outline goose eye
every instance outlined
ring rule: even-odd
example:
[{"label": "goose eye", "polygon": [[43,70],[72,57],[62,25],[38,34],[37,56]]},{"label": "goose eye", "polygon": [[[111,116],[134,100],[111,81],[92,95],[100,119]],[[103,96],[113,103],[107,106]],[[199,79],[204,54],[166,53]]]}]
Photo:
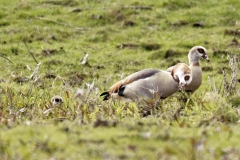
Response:
[{"label": "goose eye", "polygon": [[200,49],[197,49],[199,53],[205,53],[203,49],[199,48]]},{"label": "goose eye", "polygon": [[56,102],[60,102],[63,101],[59,98],[56,98],[55,101]]},{"label": "goose eye", "polygon": [[188,81],[190,78],[190,76],[188,75],[184,77],[185,81]]}]

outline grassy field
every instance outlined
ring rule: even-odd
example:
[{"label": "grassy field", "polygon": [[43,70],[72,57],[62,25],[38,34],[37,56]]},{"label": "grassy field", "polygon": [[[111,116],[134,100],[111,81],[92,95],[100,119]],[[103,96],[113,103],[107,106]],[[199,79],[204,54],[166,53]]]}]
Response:
[{"label": "grassy field", "polygon": [[[240,132],[240,80],[239,76],[240,48],[240,4],[238,0],[211,0],[207,1],[169,0],[160,1],[150,0],[124,0],[120,1],[110,0],[33,0],[9,1],[0,0],[0,61],[1,65],[0,76],[0,159],[6,160],[45,159],[120,159],[213,159],[240,159],[240,146],[239,142]],[[197,45],[204,46],[207,50],[211,62],[207,63],[202,58],[201,63],[203,71],[203,81],[200,88],[184,102],[180,100],[183,93],[177,93],[161,102],[160,109],[151,108],[152,115],[143,118],[143,110],[152,107],[141,103],[125,103],[111,100],[103,102],[99,95],[122,77],[144,68],[155,68],[164,70],[178,62],[188,63],[187,55],[190,48]],[[63,102],[60,106],[54,106],[51,102],[51,98],[57,95],[62,96]],[[81,63],[87,52],[89,56],[86,64]]]}]

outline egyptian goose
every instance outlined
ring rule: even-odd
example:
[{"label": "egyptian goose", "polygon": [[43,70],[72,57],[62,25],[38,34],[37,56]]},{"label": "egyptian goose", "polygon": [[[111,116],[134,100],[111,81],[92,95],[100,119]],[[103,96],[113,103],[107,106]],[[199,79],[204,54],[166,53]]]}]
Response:
[{"label": "egyptian goose", "polygon": [[[204,47],[200,46],[196,46],[191,49],[190,50],[188,56],[189,62],[189,66],[192,72],[192,79],[191,83],[184,88],[186,92],[193,93],[199,88],[202,82],[202,70],[200,64],[200,58],[204,58],[205,60],[209,61],[208,54],[207,56],[207,51]],[[168,68],[167,71],[171,72],[174,67],[173,65],[172,67]]]},{"label": "egyptian goose", "polygon": [[130,102],[141,98],[145,99],[158,98],[164,99],[185,87],[190,83],[192,79],[191,70],[188,65],[183,63],[179,63],[173,67],[171,72],[161,70],[153,69],[147,69],[136,72],[119,81],[112,86],[107,92],[103,92],[100,96],[103,96],[103,100],[107,100],[111,97],[115,99],[120,99],[126,102]]}]

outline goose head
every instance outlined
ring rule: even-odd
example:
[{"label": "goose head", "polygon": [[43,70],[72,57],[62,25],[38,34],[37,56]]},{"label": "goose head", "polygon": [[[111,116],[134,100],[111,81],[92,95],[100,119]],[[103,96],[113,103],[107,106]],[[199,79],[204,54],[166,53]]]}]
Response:
[{"label": "goose head", "polygon": [[190,64],[193,62],[199,62],[199,59],[202,58],[203,58],[209,62],[210,61],[207,54],[207,51],[204,47],[200,46],[196,46],[192,48],[189,52],[188,56]]},{"label": "goose head", "polygon": [[192,79],[192,72],[190,68],[187,64],[183,63],[177,63],[179,64],[175,65],[172,71],[172,73],[171,73],[174,80],[179,83],[179,90],[181,90],[191,83]]}]

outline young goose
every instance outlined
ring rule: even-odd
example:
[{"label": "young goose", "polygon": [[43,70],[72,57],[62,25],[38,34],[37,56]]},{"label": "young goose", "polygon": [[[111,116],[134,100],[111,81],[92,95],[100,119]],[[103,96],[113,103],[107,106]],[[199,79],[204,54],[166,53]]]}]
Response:
[{"label": "young goose", "polygon": [[[189,66],[192,72],[192,80],[190,84],[185,87],[185,91],[187,92],[194,93],[200,86],[202,82],[202,70],[200,64],[200,58],[203,58],[209,61],[208,54],[207,56],[207,51],[204,47],[200,46],[196,46],[191,49],[190,50],[188,56],[189,62]],[[174,66],[167,69],[168,72],[171,72],[174,67]]]},{"label": "young goose", "polygon": [[103,92],[100,96],[104,96],[102,100],[107,100],[111,97],[115,99],[120,99],[124,101],[129,102],[139,99],[143,98],[144,99],[159,98],[164,99],[185,87],[192,81],[192,75],[191,70],[189,66],[183,63],[179,63],[173,67],[171,72],[161,70],[151,69],[147,69],[136,72],[128,76],[124,79],[114,84],[107,92]]}]

